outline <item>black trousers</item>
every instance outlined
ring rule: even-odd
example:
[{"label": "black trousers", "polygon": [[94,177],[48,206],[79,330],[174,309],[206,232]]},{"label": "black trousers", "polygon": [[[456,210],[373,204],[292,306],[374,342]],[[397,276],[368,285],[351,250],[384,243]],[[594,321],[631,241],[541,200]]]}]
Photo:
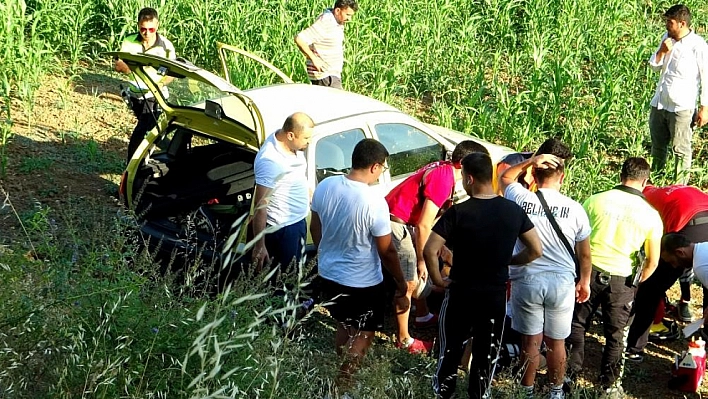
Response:
[{"label": "black trousers", "polygon": [[129,161],[148,132],[156,127],[158,118],[161,113],[161,110],[154,98],[142,99],[131,97],[129,106],[137,118],[137,123],[131,135],[128,147],[127,160]]},{"label": "black trousers", "polygon": [[604,336],[606,340],[602,355],[601,364],[600,382],[605,387],[612,385],[621,375],[623,364],[624,340],[635,292],[631,284],[631,278],[612,276],[606,279],[594,270],[591,275],[591,295],[586,303],[576,304],[572,324],[571,333],[565,342],[570,348],[568,363],[570,372],[579,372],[582,368],[584,360],[584,354],[585,334],[589,328],[592,317],[600,304],[602,309],[602,319]]},{"label": "black trousers", "polygon": [[433,379],[433,385],[438,398],[450,398],[455,391],[458,366],[462,356],[465,340],[472,337],[472,358],[469,377],[468,396],[474,399],[481,398],[489,384],[492,366],[491,360],[495,359],[499,350],[506,309],[506,294],[505,287],[491,290],[476,290],[458,286],[453,283],[446,291],[440,311],[439,328],[440,350],[437,369]]},{"label": "black trousers", "polygon": [[[633,310],[634,318],[628,334],[627,347],[630,352],[637,353],[643,351],[648,342],[649,330],[654,318],[656,308],[660,300],[664,298],[666,292],[677,280],[683,273],[684,269],[676,269],[660,259],[657,269],[648,279],[639,285]],[[685,235],[693,242],[701,242],[708,241],[708,223],[699,225],[687,225],[679,232]],[[706,287],[703,287],[703,303],[704,309],[708,304],[708,297]],[[704,211],[698,215],[704,215]]]}]

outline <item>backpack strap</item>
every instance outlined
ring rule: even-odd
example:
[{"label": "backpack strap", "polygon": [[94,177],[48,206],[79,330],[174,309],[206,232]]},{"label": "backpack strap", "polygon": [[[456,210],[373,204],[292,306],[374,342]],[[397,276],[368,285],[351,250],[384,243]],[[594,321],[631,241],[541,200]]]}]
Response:
[{"label": "backpack strap", "polygon": [[572,247],[568,241],[566,237],[562,232],[561,229],[551,211],[543,195],[539,189],[535,192],[543,208],[547,218],[573,260],[575,267],[576,279],[580,279],[580,268],[579,261]]}]

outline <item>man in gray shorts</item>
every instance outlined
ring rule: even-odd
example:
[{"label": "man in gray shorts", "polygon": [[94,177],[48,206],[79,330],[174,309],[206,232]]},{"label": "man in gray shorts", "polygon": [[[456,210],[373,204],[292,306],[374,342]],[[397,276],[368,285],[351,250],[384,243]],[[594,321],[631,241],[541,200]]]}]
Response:
[{"label": "man in gray shorts", "polygon": [[[510,167],[500,176],[500,185],[506,198],[515,202],[524,210],[537,229],[542,242],[543,252],[541,257],[525,265],[510,266],[512,321],[512,328],[522,334],[522,349],[521,360],[525,368],[522,378],[522,385],[528,397],[533,397],[534,382],[539,360],[539,349],[543,339],[547,345],[548,374],[551,386],[550,399],[561,399],[565,397],[563,386],[566,359],[565,340],[570,334],[575,301],[583,302],[588,299],[590,291],[591,260],[589,239],[591,231],[588,217],[582,206],[559,192],[564,176],[564,160],[553,155],[542,154]],[[576,275],[575,260],[546,216],[540,195],[545,200],[569,245],[573,246],[580,263],[580,276]],[[523,187],[516,179],[529,167],[533,165],[533,175],[538,187],[538,192],[534,193]],[[523,245],[517,242],[516,252],[523,249]],[[555,145],[567,149],[562,142],[558,141]],[[579,278],[579,283],[575,283],[575,278]],[[553,153],[562,153],[555,149]]]}]

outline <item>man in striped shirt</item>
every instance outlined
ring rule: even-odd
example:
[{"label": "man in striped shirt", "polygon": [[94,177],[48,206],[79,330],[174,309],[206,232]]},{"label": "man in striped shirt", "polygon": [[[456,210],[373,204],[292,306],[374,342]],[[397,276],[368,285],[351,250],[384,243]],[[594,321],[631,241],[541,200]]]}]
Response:
[{"label": "man in striped shirt", "polygon": [[295,43],[307,59],[306,63],[308,76],[312,84],[342,89],[341,76],[344,60],[344,24],[349,22],[358,8],[357,0],[336,0],[333,7],[324,11],[312,25],[299,33],[295,38]]}]

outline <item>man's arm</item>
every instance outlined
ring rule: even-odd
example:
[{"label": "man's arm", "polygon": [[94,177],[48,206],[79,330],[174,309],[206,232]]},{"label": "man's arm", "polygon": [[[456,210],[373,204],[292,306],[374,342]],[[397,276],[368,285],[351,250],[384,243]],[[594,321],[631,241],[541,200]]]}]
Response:
[{"label": "man's arm", "polygon": [[655,238],[651,237],[645,243],[645,250],[646,258],[645,258],[639,282],[643,282],[653,274],[657,267],[660,256],[661,250],[661,237]]},{"label": "man's arm", "polygon": [[579,262],[580,270],[579,282],[576,285],[576,300],[578,303],[582,303],[588,300],[590,293],[590,278],[592,270],[590,239],[588,238],[575,244],[575,251]]},{"label": "man's arm", "polygon": [[120,59],[116,59],[114,62],[114,67],[115,71],[126,74],[130,74],[131,72],[130,68],[127,65],[124,61]]},{"label": "man's arm", "polygon": [[503,194],[508,186],[516,182],[521,174],[530,166],[541,169],[553,169],[559,165],[562,160],[554,155],[548,154],[543,154],[532,157],[520,163],[511,166],[503,172],[499,179],[499,186]]},{"label": "man's arm", "polygon": [[406,296],[407,288],[407,284],[400,266],[399,258],[391,237],[390,233],[380,237],[375,237],[374,236],[378,253],[383,265],[393,278],[397,287],[397,292],[394,299],[401,308],[407,308],[410,304]]},{"label": "man's arm", "polygon": [[312,237],[315,248],[318,248],[321,241],[322,233],[321,227],[322,229],[321,221],[318,214],[312,210],[311,214],[310,227],[311,238]]},{"label": "man's arm", "polygon": [[451,282],[448,280],[443,280],[439,270],[438,253],[443,247],[446,241],[442,236],[434,232],[431,232],[423,250],[423,254],[430,278],[434,285],[441,287],[446,287]]},{"label": "man's arm", "polygon": [[699,101],[700,105],[694,127],[699,128],[708,123],[708,68],[705,63],[708,62],[708,45],[702,45],[696,54],[698,67],[700,87],[699,88]]},{"label": "man's arm", "polygon": [[427,241],[431,234],[433,225],[440,208],[432,201],[430,199],[426,198],[423,205],[418,222],[416,225],[415,245],[418,273],[419,278],[425,280],[428,274],[426,266],[426,262],[424,256],[424,249]]},{"label": "man's arm", "polygon": [[660,72],[664,64],[664,57],[672,48],[673,44],[673,40],[664,34],[662,41],[657,50],[652,56],[649,61],[650,68],[655,72]]},{"label": "man's arm", "polygon": [[295,42],[298,48],[305,57],[310,60],[317,71],[321,72],[326,69],[327,65],[320,57],[311,50],[309,45],[299,34],[295,36]]},{"label": "man's arm", "polygon": [[252,226],[254,237],[257,240],[253,249],[252,256],[257,265],[257,270],[261,269],[263,265],[268,263],[270,259],[265,244],[264,236],[258,237],[266,228],[267,220],[267,214],[266,209],[271,189],[257,184],[254,195],[255,207],[254,213],[252,221]]},{"label": "man's arm", "polygon": [[535,227],[523,233],[518,237],[525,247],[522,251],[513,256],[510,262],[511,265],[523,265],[528,264],[542,255],[542,245]]}]

